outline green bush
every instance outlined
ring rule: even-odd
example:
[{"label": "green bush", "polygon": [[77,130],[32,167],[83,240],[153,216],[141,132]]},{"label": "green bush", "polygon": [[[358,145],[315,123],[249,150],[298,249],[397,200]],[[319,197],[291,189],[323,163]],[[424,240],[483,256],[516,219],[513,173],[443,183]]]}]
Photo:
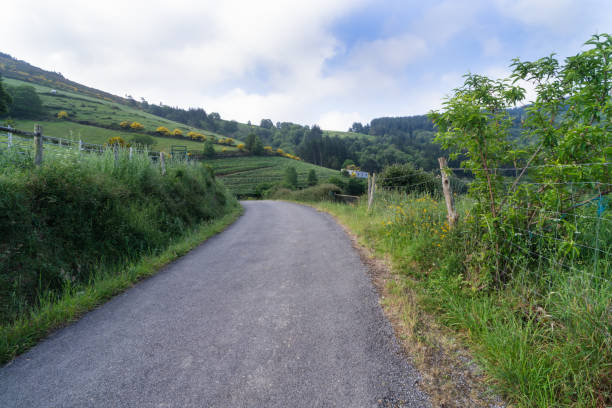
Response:
[{"label": "green bush", "polygon": [[54,160],[51,155],[41,168],[24,167],[0,158],[0,299],[0,322],[9,322],[28,310],[42,297],[60,293],[66,286],[87,282],[93,270],[99,265],[117,265],[137,259],[145,254],[162,250],[171,239],[181,236],[187,230],[203,222],[220,216],[225,212],[227,199],[225,189],[217,184],[210,168],[179,163],[169,163],[167,175],[162,177],[157,166],[141,154],[128,161],[127,152],[122,151],[119,160],[116,164],[113,153],[109,151],[103,157],[85,156],[64,161]]},{"label": "green bush", "polygon": [[384,188],[396,190],[408,193],[427,193],[433,195],[441,192],[441,183],[439,179],[431,173],[422,170],[416,169],[410,164],[394,164],[383,169],[378,178],[377,184]]},{"label": "green bush", "polygon": [[284,188],[279,188],[272,192],[271,193],[269,198],[276,199],[284,199],[307,202],[330,201],[334,201],[334,194],[341,194],[342,190],[337,186],[333,184],[322,184],[295,191]]}]

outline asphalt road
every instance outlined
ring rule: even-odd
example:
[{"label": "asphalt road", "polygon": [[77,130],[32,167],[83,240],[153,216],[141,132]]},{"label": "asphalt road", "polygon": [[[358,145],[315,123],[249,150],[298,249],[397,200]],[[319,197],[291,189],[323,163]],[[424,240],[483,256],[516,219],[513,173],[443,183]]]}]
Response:
[{"label": "asphalt road", "polygon": [[427,399],[415,386],[418,376],[401,355],[390,325],[383,315],[366,269],[343,231],[330,216],[307,207],[281,202],[243,202],[246,209],[244,216],[228,229],[148,279],[67,327],[56,332],[32,350],[0,369],[0,407],[331,407],[428,406]]}]

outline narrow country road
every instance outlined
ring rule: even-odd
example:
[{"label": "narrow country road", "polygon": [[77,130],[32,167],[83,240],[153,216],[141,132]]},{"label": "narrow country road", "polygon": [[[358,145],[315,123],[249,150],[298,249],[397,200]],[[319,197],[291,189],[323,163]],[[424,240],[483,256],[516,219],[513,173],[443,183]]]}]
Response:
[{"label": "narrow country road", "polygon": [[430,405],[416,386],[417,374],[402,357],[389,324],[383,315],[365,267],[343,231],[330,216],[304,206],[282,202],[244,202],[245,215],[228,229],[167,267],[157,275],[139,284],[68,327],[58,331],[32,350],[0,369],[0,407],[380,407],[425,407]]}]

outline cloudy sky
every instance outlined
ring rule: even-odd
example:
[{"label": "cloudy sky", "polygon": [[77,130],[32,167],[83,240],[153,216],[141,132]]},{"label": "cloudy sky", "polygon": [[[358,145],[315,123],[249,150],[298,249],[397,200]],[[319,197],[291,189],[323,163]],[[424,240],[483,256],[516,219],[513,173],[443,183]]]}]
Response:
[{"label": "cloudy sky", "polygon": [[507,75],[511,58],[535,59],[554,52],[563,57],[577,53],[592,33],[612,32],[612,0],[450,0],[442,1],[382,0],[236,1],[232,0],[114,1],[45,1],[15,0],[3,3],[0,27],[0,51],[45,69],[56,71],[75,81],[120,95],[143,97],[150,102],[183,107],[203,107],[207,112],[218,111],[223,118],[258,123],[263,118],[311,125],[316,123],[327,129],[346,130],[353,121],[369,122],[374,117],[422,114],[440,106],[442,98],[461,83],[461,76],[468,71],[498,77]]}]

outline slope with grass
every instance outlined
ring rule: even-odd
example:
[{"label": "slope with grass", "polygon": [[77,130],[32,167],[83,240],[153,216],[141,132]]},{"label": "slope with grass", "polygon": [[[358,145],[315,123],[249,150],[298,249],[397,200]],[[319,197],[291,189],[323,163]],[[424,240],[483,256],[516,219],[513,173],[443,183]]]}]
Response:
[{"label": "slope with grass", "polygon": [[[126,286],[132,281],[154,271],[123,274],[127,267],[136,265],[147,257],[155,257],[205,225],[215,223],[229,213],[235,213],[238,206],[235,200],[215,178],[210,168],[201,164],[173,161],[167,162],[167,174],[163,177],[158,166],[143,154],[135,153],[130,157],[128,151],[120,150],[117,159],[110,149],[101,155],[85,154],[65,148],[50,149],[41,167],[34,167],[30,155],[19,154],[18,149],[4,149],[0,150],[0,207],[3,217],[0,227],[2,238],[0,245],[0,362],[22,351],[51,329],[74,317],[71,301],[58,312],[54,307],[82,291],[92,295],[76,308],[83,311]],[[110,291],[100,294],[92,285],[109,279],[114,282]],[[51,317],[45,313],[54,310]]]},{"label": "slope with grass", "polygon": [[[41,99],[45,110],[45,115],[38,120],[14,119],[14,126],[21,129],[31,129],[34,123],[42,124],[44,132],[50,136],[66,138],[77,138],[89,143],[102,144],[112,137],[119,136],[128,141],[136,135],[155,131],[158,127],[163,126],[172,131],[177,128],[185,135],[191,131],[197,132],[209,137],[221,138],[221,135],[158,117],[126,105],[119,104],[115,102],[66,91],[57,91],[52,94],[52,89],[46,86],[4,77],[3,82],[6,86],[21,86],[25,85],[34,87]],[[184,145],[190,150],[203,150],[203,142],[151,135],[156,142],[152,149],[169,151],[171,145]],[[119,124],[124,121],[129,123],[136,122],[141,123],[144,127],[143,132],[120,128]],[[238,149],[231,146],[213,145],[218,152],[223,149],[233,151]],[[65,111],[68,115],[67,119],[58,120],[57,115],[60,111]]]},{"label": "slope with grass", "polygon": [[227,187],[231,191],[237,195],[242,196],[250,196],[255,194],[257,186],[263,183],[273,183],[283,181],[285,170],[289,167],[294,167],[298,174],[298,187],[305,187],[307,184],[307,174],[313,168],[319,180],[326,180],[331,177],[340,175],[339,171],[334,170],[304,162],[278,157],[263,156],[259,157],[242,157],[206,160],[205,163],[211,166],[218,177]]}]

